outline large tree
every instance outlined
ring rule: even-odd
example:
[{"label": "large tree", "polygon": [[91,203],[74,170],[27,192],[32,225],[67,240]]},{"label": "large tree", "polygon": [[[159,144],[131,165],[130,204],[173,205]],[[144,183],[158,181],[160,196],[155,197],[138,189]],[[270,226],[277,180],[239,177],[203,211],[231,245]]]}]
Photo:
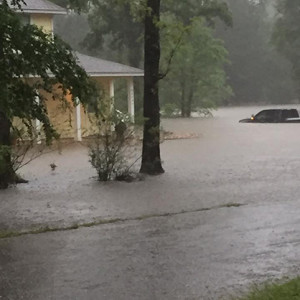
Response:
[{"label": "large tree", "polygon": [[218,24],[217,29],[217,36],[223,40],[229,53],[229,59],[232,63],[224,67],[228,76],[228,82],[234,91],[234,95],[230,98],[229,103],[233,105],[237,105],[249,103],[283,103],[293,99],[295,96],[293,84],[290,73],[290,64],[285,58],[280,56],[270,42],[271,36],[274,13],[273,8],[274,1],[269,1],[229,0],[225,0],[232,11],[233,19],[233,28],[224,28],[223,24]]},{"label": "large tree", "polygon": [[109,47],[110,51],[113,50],[120,53],[123,53],[122,58],[125,62],[134,67],[142,67],[143,51],[143,39],[141,38],[143,35],[143,25],[140,19],[131,17],[130,2],[124,2],[121,6],[119,0],[112,0],[110,1],[94,1],[92,9],[89,14],[88,19],[91,30],[85,39],[84,44],[90,49],[96,49],[100,47],[103,48],[105,44]]},{"label": "large tree", "polygon": [[160,43],[159,25],[160,15],[160,0],[147,0],[146,12],[144,24],[145,31],[144,34],[144,70],[145,74],[144,81],[144,119],[145,117],[142,160],[140,172],[150,174],[159,174],[164,172],[161,164],[160,149],[160,117],[159,94],[159,90],[158,86],[159,82]]},{"label": "large tree", "polygon": [[[160,114],[159,91],[159,80],[165,77],[169,71],[174,56],[182,41],[183,34],[179,34],[175,40],[175,44],[169,52],[166,69],[163,72],[160,68],[161,45],[160,34],[162,29],[168,29],[168,23],[161,20],[161,0],[146,0],[144,24],[144,68],[145,72],[144,85],[144,119],[145,117],[142,162],[140,172],[150,174],[157,174],[165,172],[161,165],[159,142],[160,144]],[[232,21],[226,5],[215,0],[205,0],[201,2],[191,0],[185,7],[190,11],[186,14],[182,14],[183,10],[179,8],[178,12],[172,12],[172,15],[175,16],[175,23],[181,23],[183,33],[191,23],[196,14],[205,16],[206,20],[212,22],[214,17],[218,16],[229,25]],[[174,1],[164,1],[166,14],[172,11],[173,5],[177,7]]]},{"label": "large tree", "polygon": [[278,13],[278,17],[275,26],[273,34],[273,41],[277,47],[280,53],[281,53],[291,62],[292,66],[293,73],[296,84],[298,95],[299,100],[300,98],[300,14],[299,16],[300,8],[300,2],[295,0],[278,0],[277,7]]},{"label": "large tree", "polygon": [[[190,25],[182,40],[182,45],[179,47],[174,55],[170,71],[166,78],[162,83],[161,87],[162,103],[166,107],[180,108],[182,117],[190,117],[192,110],[207,112],[212,108],[217,107],[221,100],[230,96],[232,92],[230,87],[226,83],[226,74],[224,70],[224,66],[227,62],[228,53],[224,47],[223,41],[213,37],[213,29],[207,26],[203,18],[194,18]],[[163,48],[173,48],[173,39],[163,38],[162,41]]]},{"label": "large tree", "polygon": [[[230,16],[226,5],[216,0],[204,0],[200,2],[195,0],[189,0],[186,4],[184,13],[177,1],[173,0],[159,1],[161,0],[140,0],[136,1],[126,0],[114,0],[115,6],[112,6],[110,0],[89,0],[91,11],[93,14],[93,8],[105,5],[106,9],[112,9],[119,14],[117,18],[115,14],[113,19],[108,18],[101,16],[101,10],[97,16],[92,18],[96,27],[93,27],[94,41],[102,41],[101,33],[106,32],[101,29],[103,21],[108,22],[114,19],[114,23],[109,26],[103,28],[112,28],[111,33],[114,40],[123,41],[128,44],[128,50],[131,51],[133,59],[141,56],[136,48],[130,50],[130,42],[127,35],[133,30],[135,41],[140,31],[133,28],[134,24],[130,22],[123,22],[121,18],[125,16],[133,18],[134,22],[141,24],[144,32],[144,66],[145,70],[144,83],[144,116],[145,120],[144,127],[144,133],[141,172],[149,174],[159,174],[164,172],[161,162],[160,153],[160,117],[159,94],[159,80],[165,76],[165,72],[161,72],[159,67],[160,63],[160,31],[165,28],[164,22],[161,22],[161,3],[166,13],[176,7],[175,16],[178,12],[178,18],[176,21],[180,22],[187,26],[195,14],[204,15],[209,22],[212,22],[213,18],[218,16],[230,24]],[[128,31],[124,34],[124,25],[128,24]],[[131,14],[126,14],[122,9],[130,10]],[[170,58],[172,58],[174,52],[172,49]],[[170,64],[172,59],[168,59]],[[169,67],[165,68],[168,72]],[[75,0],[69,0],[74,3]]]},{"label": "large tree", "polygon": [[[78,99],[88,101],[94,92],[93,86],[90,82],[86,73],[81,67],[77,65],[77,61],[70,47],[56,37],[46,33],[34,25],[23,25],[17,15],[9,4],[17,5],[24,1],[17,0],[8,2],[3,0],[0,6],[0,129],[0,187],[4,187],[17,180],[11,158],[12,151],[11,138],[11,131],[13,127],[13,120],[16,116],[22,121],[29,137],[33,135],[35,128],[33,120],[40,120],[47,144],[57,135],[48,117],[46,102],[41,91],[52,94],[54,98],[67,104],[66,96],[70,93],[75,104]],[[59,87],[60,92],[53,93],[55,88]]]}]

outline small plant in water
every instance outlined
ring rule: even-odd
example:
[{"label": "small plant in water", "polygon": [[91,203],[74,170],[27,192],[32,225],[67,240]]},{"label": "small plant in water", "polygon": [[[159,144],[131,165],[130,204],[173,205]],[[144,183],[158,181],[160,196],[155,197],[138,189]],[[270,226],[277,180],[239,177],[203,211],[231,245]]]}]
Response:
[{"label": "small plant in water", "polygon": [[90,162],[95,169],[96,169],[99,181],[120,180],[127,180],[131,175],[130,169],[133,165],[129,166],[129,162],[135,154],[135,146],[133,130],[131,125],[129,116],[120,112],[120,111],[114,109],[110,111],[102,108],[96,115],[97,128],[98,132],[95,137],[94,141],[89,146],[89,152]]}]

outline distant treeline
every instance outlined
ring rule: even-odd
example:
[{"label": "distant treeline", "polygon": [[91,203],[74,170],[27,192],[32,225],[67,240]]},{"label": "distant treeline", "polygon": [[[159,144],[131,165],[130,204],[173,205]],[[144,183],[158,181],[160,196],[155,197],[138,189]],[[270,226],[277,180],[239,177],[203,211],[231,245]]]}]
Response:
[{"label": "distant treeline", "polygon": [[[160,85],[160,98],[162,110],[167,114],[172,114],[177,111],[184,116],[190,116],[191,111],[200,110],[205,112],[212,108],[223,105],[270,104],[268,103],[284,104],[298,101],[295,67],[295,63],[283,48],[285,36],[280,35],[279,23],[286,12],[282,7],[291,0],[281,0],[275,1],[269,0],[251,1],[247,0],[201,1],[194,0],[182,1],[162,1],[161,28],[161,38],[162,50],[161,69],[165,76]],[[85,53],[137,67],[143,67],[143,27],[138,17],[132,17],[129,9],[130,1],[125,1],[122,6],[118,0],[93,0],[93,4],[87,11],[83,11],[80,15],[73,13],[65,17],[56,17],[55,31],[75,49]],[[116,102],[121,109],[126,107],[125,83],[118,81],[116,98],[123,99]],[[142,108],[142,80],[136,80],[137,97],[136,106],[137,112]],[[67,0],[55,0],[56,4],[67,5]]]}]

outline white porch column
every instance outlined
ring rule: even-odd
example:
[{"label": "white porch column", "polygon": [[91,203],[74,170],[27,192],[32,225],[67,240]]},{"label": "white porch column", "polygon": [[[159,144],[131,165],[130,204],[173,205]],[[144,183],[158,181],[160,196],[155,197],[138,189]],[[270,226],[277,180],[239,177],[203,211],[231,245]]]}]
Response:
[{"label": "white porch column", "polygon": [[[35,120],[36,126],[37,140],[37,144],[41,144],[42,143],[41,138],[41,122],[37,119]],[[35,101],[39,106],[40,100],[40,99],[38,95],[36,96],[35,97]]]},{"label": "white porch column", "polygon": [[128,101],[128,112],[130,116],[132,122],[134,123],[135,110],[134,109],[134,85],[133,78],[131,77],[127,79],[127,83]]},{"label": "white porch column", "polygon": [[[114,109],[115,104],[114,101],[114,81],[115,80],[111,79],[109,81],[109,94],[110,108],[110,112],[112,113]],[[111,131],[114,131],[115,129],[115,128],[114,124],[111,124]]]},{"label": "white porch column", "polygon": [[114,105],[114,81],[112,78],[109,82],[109,96],[111,104],[111,109],[113,109]]},{"label": "white porch column", "polygon": [[82,141],[82,135],[81,118],[81,106],[79,100],[80,99],[76,99],[76,108],[75,106],[76,112],[76,133],[75,140],[80,141]]}]

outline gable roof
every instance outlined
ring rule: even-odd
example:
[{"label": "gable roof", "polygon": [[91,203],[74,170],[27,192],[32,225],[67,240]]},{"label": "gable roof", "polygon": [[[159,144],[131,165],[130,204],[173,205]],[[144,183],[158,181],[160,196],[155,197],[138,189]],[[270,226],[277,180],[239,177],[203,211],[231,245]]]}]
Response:
[{"label": "gable roof", "polygon": [[[21,4],[22,11],[25,13],[29,13],[46,14],[65,14],[67,13],[66,9],[63,8],[49,1],[45,0],[24,0],[26,4],[27,5]],[[19,11],[18,8],[17,11]]]},{"label": "gable roof", "polygon": [[119,77],[144,76],[144,72],[143,70],[118,63],[105,60],[99,58],[93,57],[76,52],[76,55],[79,61],[79,63],[91,77]]}]

